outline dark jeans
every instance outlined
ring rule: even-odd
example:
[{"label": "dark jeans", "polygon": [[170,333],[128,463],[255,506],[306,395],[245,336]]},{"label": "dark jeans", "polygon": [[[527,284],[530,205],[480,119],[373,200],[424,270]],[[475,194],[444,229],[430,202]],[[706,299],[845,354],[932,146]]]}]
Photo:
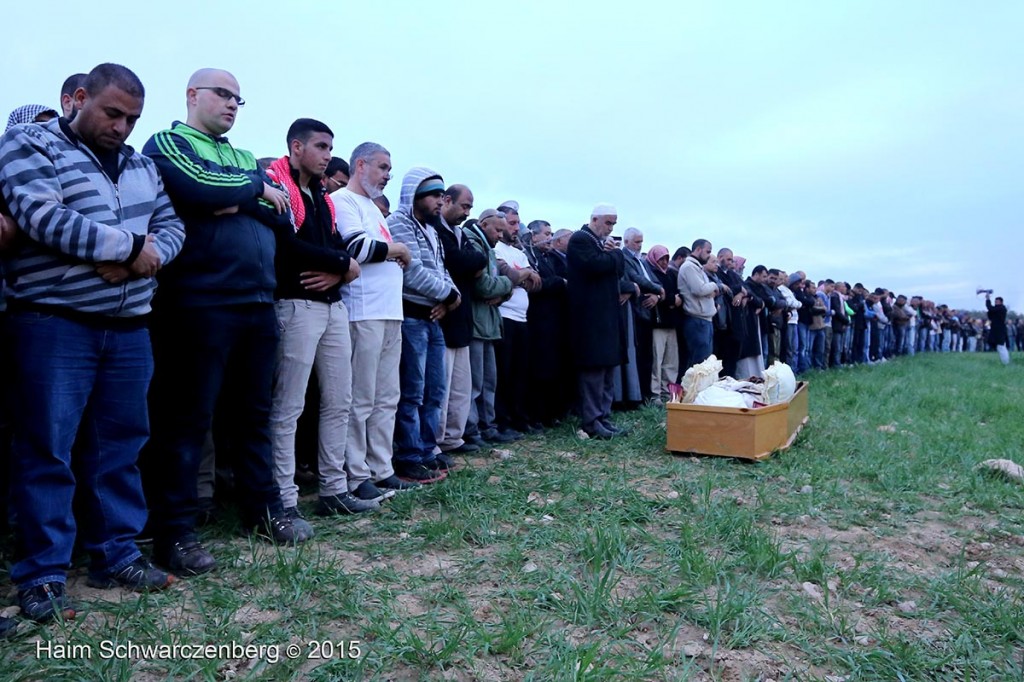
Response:
[{"label": "dark jeans", "polygon": [[687,369],[706,360],[712,353],[713,328],[711,321],[691,316],[684,317],[683,328],[686,344],[689,354],[686,365]]},{"label": "dark jeans", "polygon": [[638,376],[642,398],[647,399],[652,397],[651,384],[650,378],[652,373],[653,359],[653,324],[649,319],[645,319],[638,315],[634,315],[634,326],[636,337],[636,365],[635,370]]},{"label": "dark jeans", "polygon": [[497,369],[497,383],[495,405],[496,419],[499,429],[525,429],[529,421],[527,406],[527,395],[529,371],[529,340],[527,323],[502,318],[502,339],[495,344],[495,350]]},{"label": "dark jeans", "polygon": [[808,330],[808,343],[810,351],[811,367],[818,369],[827,369],[826,363],[825,350],[826,343],[825,328],[814,330]]},{"label": "dark jeans", "polygon": [[400,378],[401,396],[397,408],[394,441],[393,460],[395,464],[426,464],[435,461],[436,436],[441,415],[440,411],[447,385],[444,338],[439,322],[408,318],[402,322],[402,352],[400,364]]},{"label": "dark jeans", "polygon": [[580,412],[582,427],[585,431],[593,431],[598,426],[598,422],[610,418],[613,399],[615,373],[620,369],[616,367],[582,368],[579,372],[579,388]]},{"label": "dark jeans", "polygon": [[[64,582],[77,532],[82,545],[91,555],[94,572],[115,572],[140,556],[135,540],[147,518],[137,462],[139,453],[149,434],[145,398],[154,367],[147,330],[118,330],[35,312],[16,312],[9,318],[15,368],[14,431],[12,473],[12,500],[17,519],[19,556],[11,571],[11,578],[22,590],[48,582]],[[71,507],[77,486],[80,497],[81,529],[77,529]]]},{"label": "dark jeans", "polygon": [[230,463],[245,525],[252,525],[281,510],[279,490],[274,478],[269,422],[275,355],[279,332],[272,304],[242,305],[159,309],[154,315],[151,327],[156,370],[149,399],[153,436],[142,453],[143,474],[151,515],[151,528],[157,543],[170,543],[194,533],[198,509],[197,480],[203,444],[212,422],[214,411],[222,392],[227,410],[217,413],[230,423],[217,425],[230,445],[229,453],[217,452],[219,462]]}]

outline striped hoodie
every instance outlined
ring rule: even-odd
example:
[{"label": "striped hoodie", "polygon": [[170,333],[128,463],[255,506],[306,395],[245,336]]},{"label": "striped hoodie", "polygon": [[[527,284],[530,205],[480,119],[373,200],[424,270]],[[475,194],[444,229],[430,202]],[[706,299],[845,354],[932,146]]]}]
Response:
[{"label": "striped hoodie", "polygon": [[403,178],[399,208],[387,218],[387,222],[392,238],[407,245],[411,254],[411,262],[403,271],[403,303],[406,317],[429,319],[431,307],[439,303],[452,304],[460,294],[445,267],[443,247],[434,227],[419,222],[413,215],[413,206],[417,189],[424,180],[442,177],[426,167],[413,167]]},{"label": "striped hoodie", "polygon": [[184,239],[183,225],[173,209],[154,162],[125,145],[121,150],[119,182],[113,183],[92,151],[79,141],[73,141],[62,129],[58,118],[45,123],[17,125],[0,137],[0,190],[23,234],[7,257],[8,297],[12,310],[23,306],[61,308],[75,312],[127,319],[148,313],[156,285],[154,278],[132,278],[118,284],[109,284],[97,274],[95,266],[102,262],[128,263],[136,257],[147,234],[151,234],[164,266],[180,252]]}]

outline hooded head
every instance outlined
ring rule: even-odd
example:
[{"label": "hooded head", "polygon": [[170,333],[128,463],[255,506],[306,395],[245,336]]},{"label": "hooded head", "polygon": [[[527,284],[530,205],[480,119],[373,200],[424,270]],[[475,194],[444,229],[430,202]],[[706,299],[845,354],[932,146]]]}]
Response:
[{"label": "hooded head", "polygon": [[419,186],[425,181],[429,179],[437,179],[441,186],[442,193],[444,189],[443,181],[440,174],[430,168],[422,167],[413,167],[404,175],[400,195],[399,207],[397,211],[405,212],[412,215],[412,208]]},{"label": "hooded head", "polygon": [[423,167],[414,167],[404,175],[398,211],[406,214],[422,223],[426,223],[436,226],[440,225],[440,213],[443,202],[442,198],[445,188],[443,178],[433,170]]}]

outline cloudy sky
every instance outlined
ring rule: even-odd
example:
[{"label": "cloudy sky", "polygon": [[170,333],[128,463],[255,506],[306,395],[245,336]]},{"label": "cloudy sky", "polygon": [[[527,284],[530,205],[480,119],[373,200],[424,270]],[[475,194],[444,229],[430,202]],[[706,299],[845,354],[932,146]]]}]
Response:
[{"label": "cloudy sky", "polygon": [[[980,309],[976,286],[995,288],[1013,309],[1024,309],[1024,278],[1014,271],[1022,257],[1021,181],[1024,177],[1023,1],[982,2],[603,2],[305,2],[193,2],[137,4],[52,2],[18,3],[4,9],[5,112],[27,102],[56,105],[64,77],[110,60],[134,69],[147,88],[145,111],[129,142],[139,148],[152,133],[185,116],[184,85],[193,70],[212,65],[235,73],[247,103],[229,137],[261,157],[285,153],[284,132],[297,116],[320,118],[334,129],[337,155],[347,158],[354,145],[369,139],[389,147],[397,172],[422,164],[474,189],[477,212],[514,197],[525,220],[544,218],[557,227],[578,228],[598,201],[617,205],[620,227],[641,227],[649,245],[676,247],[704,237],[757,263],[926,296],[959,308]],[[399,179],[386,192],[397,203]]]}]

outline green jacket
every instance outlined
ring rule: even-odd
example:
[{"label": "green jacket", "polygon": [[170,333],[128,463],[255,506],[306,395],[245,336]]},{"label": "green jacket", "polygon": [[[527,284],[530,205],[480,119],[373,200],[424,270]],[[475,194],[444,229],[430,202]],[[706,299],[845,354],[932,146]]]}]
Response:
[{"label": "green jacket", "polygon": [[507,277],[498,274],[497,260],[493,250],[478,226],[464,228],[464,235],[469,241],[472,247],[487,257],[488,263],[483,274],[477,278],[471,295],[473,311],[473,339],[478,340],[493,341],[502,339],[502,325],[500,313],[497,305],[488,305],[486,301],[495,298],[505,299],[511,294],[513,287],[512,281]]}]

